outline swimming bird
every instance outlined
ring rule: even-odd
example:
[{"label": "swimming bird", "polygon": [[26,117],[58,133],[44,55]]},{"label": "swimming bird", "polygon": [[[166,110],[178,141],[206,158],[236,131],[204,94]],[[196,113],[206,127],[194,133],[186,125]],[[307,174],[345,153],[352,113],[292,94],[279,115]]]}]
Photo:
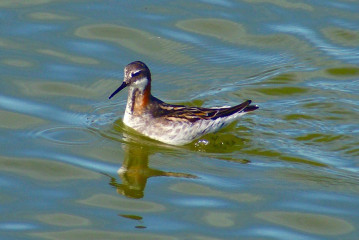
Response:
[{"label": "swimming bird", "polygon": [[124,124],[142,134],[150,138],[172,145],[182,145],[187,144],[208,133],[216,131],[234,121],[243,115],[254,110],[258,109],[258,105],[250,105],[252,100],[248,100],[238,105],[231,107],[222,107],[212,108],[192,107],[181,105],[175,105],[166,103],[151,95],[151,74],[149,68],[142,61],[135,61],[128,64],[124,69],[124,80],[120,86],[110,95],[109,99],[128,86],[128,96],[127,103],[123,120]]}]

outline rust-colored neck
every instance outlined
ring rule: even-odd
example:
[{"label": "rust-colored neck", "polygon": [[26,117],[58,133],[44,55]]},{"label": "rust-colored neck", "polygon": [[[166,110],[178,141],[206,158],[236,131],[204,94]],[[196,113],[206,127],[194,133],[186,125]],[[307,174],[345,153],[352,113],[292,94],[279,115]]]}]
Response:
[{"label": "rust-colored neck", "polygon": [[137,89],[134,91],[131,101],[132,99],[132,109],[131,109],[133,114],[137,115],[141,114],[145,111],[147,107],[150,102],[151,96],[151,87],[149,83],[144,90],[142,92]]}]

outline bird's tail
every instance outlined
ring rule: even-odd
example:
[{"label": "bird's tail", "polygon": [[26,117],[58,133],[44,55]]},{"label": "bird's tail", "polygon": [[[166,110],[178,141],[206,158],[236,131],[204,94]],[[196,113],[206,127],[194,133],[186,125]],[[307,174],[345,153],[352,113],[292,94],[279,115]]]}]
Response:
[{"label": "bird's tail", "polygon": [[245,112],[250,112],[255,110],[259,108],[259,106],[257,105],[250,105],[251,101],[252,100],[248,100],[249,102],[248,106],[243,109],[242,111]]}]

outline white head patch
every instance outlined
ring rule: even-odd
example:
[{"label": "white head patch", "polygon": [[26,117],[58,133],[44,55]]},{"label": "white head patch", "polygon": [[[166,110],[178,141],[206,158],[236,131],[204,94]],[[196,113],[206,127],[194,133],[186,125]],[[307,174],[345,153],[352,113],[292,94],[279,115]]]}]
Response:
[{"label": "white head patch", "polygon": [[145,77],[140,79],[139,79],[134,82],[133,85],[134,87],[138,89],[142,92],[143,92],[146,87],[148,83],[148,79]]}]

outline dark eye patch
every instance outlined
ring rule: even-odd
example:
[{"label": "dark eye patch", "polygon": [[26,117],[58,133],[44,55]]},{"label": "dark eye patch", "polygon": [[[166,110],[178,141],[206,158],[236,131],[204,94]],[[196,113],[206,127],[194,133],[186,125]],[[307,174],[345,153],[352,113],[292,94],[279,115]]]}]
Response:
[{"label": "dark eye patch", "polygon": [[132,73],[131,72],[131,77],[133,77],[138,76],[141,72],[142,71],[137,71]]}]

